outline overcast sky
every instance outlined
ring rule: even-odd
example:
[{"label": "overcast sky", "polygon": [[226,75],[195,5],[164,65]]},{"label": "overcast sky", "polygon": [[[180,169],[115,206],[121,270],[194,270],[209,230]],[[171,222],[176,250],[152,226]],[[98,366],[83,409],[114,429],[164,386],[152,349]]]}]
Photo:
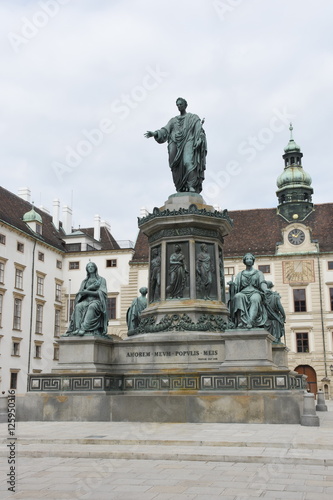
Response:
[{"label": "overcast sky", "polygon": [[333,37],[332,32],[333,2],[328,0],[5,0],[0,3],[1,62],[0,69],[0,149],[1,185],[16,194],[20,187],[29,186],[35,206],[42,205],[52,211],[53,198],[59,198],[62,205],[73,205],[73,222],[75,227],[93,226],[94,215],[98,214],[110,223],[113,236],[117,239],[137,239],[137,218],[141,207],[161,206],[175,190],[168,164],[166,144],[160,145],[144,136],[145,131],[159,129],[178,113],[175,102],[180,95],[188,100],[188,111],[204,117],[208,146],[207,167],[203,195],[206,202],[230,210],[276,206],[276,179],[283,169],[282,153],[289,140],[289,122],[293,121],[295,141],[303,151],[303,167],[312,177],[315,203],[332,202],[332,147]]}]

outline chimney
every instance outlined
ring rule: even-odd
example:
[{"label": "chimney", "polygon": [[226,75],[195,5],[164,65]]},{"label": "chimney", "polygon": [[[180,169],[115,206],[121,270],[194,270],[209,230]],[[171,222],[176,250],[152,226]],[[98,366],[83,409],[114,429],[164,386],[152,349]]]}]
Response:
[{"label": "chimney", "polygon": [[101,222],[101,227],[105,227],[111,234],[111,226],[107,221],[103,220]]},{"label": "chimney", "polygon": [[101,222],[101,218],[99,215],[95,215],[94,220],[94,239],[98,241],[100,241],[100,232]]},{"label": "chimney", "polygon": [[25,187],[21,188],[19,188],[18,192],[18,196],[22,199],[26,201],[31,202],[31,191],[29,188]]},{"label": "chimney", "polygon": [[146,217],[149,213],[149,212],[146,207],[141,207],[140,212],[140,218]]},{"label": "chimney", "polygon": [[48,214],[50,214],[50,212],[47,208],[42,205],[41,206],[40,204],[39,209]]},{"label": "chimney", "polygon": [[53,202],[53,213],[52,217],[53,219],[53,223],[56,229],[59,230],[59,224],[60,202],[58,199],[54,199]]},{"label": "chimney", "polygon": [[65,234],[71,234],[72,230],[72,210],[69,206],[65,205],[64,207],[63,205],[63,219],[62,224],[63,222],[63,228],[65,232]]}]

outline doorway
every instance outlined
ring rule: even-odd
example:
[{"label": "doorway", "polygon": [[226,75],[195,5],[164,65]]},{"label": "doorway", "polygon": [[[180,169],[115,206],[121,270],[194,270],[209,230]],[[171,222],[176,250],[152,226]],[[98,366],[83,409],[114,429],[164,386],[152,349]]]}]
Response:
[{"label": "doorway", "polygon": [[307,376],[307,389],[312,393],[316,395],[317,393],[317,378],[315,370],[310,366],[308,365],[300,365],[295,368],[296,372],[303,375],[303,374]]}]

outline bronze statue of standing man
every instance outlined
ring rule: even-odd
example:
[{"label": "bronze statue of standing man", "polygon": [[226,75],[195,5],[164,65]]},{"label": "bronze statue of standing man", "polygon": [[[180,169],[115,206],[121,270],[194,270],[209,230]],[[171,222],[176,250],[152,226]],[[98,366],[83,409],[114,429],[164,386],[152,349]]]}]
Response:
[{"label": "bronze statue of standing man", "polygon": [[154,132],[150,131],[143,135],[148,138],[153,137],[159,143],[168,142],[169,163],[172,173],[175,186],[177,192],[193,192],[200,193],[202,190],[202,186],[206,164],[207,145],[205,132],[202,126],[204,121],[196,115],[186,111],[187,105],[186,99],[178,98],[176,102],[180,114],[169,121],[166,126]]}]

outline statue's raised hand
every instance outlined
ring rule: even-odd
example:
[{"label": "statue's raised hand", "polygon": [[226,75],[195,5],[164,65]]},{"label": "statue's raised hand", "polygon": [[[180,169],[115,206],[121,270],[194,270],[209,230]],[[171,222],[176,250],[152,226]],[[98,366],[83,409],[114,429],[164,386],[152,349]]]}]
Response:
[{"label": "statue's raised hand", "polygon": [[147,131],[144,135],[146,138],[155,137],[156,133],[157,132]]}]

